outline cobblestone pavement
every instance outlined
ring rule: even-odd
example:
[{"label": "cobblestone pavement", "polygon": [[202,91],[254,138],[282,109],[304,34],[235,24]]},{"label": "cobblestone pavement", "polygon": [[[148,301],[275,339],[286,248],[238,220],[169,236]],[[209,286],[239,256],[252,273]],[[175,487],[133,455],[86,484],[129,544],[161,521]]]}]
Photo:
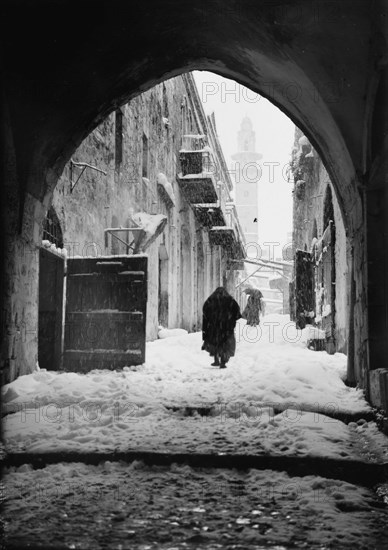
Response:
[{"label": "cobblestone pavement", "polygon": [[[6,469],[3,476],[5,487],[5,501],[3,511],[5,548],[135,549],[150,550],[155,548],[175,550],[201,548],[259,549],[264,548],[291,549],[371,549],[382,550],[388,548],[388,509],[382,497],[370,489],[353,485],[342,481],[313,476],[291,477],[282,472],[253,470],[243,471],[220,469],[193,469],[186,465],[166,467],[147,466],[135,461],[130,464],[106,462],[94,467],[79,463],[57,464],[34,470],[28,465]],[[384,495],[384,486],[379,492]]]}]

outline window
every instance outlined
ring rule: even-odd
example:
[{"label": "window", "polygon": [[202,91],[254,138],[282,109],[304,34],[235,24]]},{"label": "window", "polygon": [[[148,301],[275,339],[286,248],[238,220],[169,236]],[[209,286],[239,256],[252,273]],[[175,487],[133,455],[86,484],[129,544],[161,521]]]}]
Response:
[{"label": "window", "polygon": [[63,248],[63,237],[61,228],[59,220],[53,207],[50,207],[47,213],[46,217],[43,222],[43,235],[42,240],[47,240],[53,244],[55,244],[57,248]]},{"label": "window", "polygon": [[149,155],[148,146],[148,139],[145,134],[143,134],[142,143],[142,177],[143,177],[147,178],[148,176],[149,171],[148,162]]},{"label": "window", "polygon": [[117,169],[122,162],[123,158],[123,115],[121,109],[117,109],[115,113],[115,163]]}]

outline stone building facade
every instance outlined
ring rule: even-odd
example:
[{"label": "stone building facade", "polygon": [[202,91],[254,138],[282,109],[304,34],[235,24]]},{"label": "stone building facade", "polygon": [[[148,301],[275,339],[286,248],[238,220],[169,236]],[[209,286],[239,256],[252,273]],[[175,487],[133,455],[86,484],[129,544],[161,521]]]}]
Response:
[{"label": "stone building facade", "polygon": [[[325,348],[330,352],[340,351],[347,354],[349,313],[349,289],[347,256],[349,252],[347,239],[342,216],[334,188],[320,157],[300,130],[296,127],[294,148],[292,155],[291,168],[294,180],[293,201],[293,242],[296,252],[295,271],[301,268],[306,276],[301,275],[300,289],[294,287],[293,313],[301,328],[306,322],[325,330]],[[307,263],[307,272],[302,265]]]},{"label": "stone building facade", "polygon": [[136,214],[141,213],[168,218],[163,231],[144,251],[148,256],[146,334],[147,341],[157,338],[159,325],[170,328],[180,327],[190,331],[200,330],[202,321],[202,305],[207,296],[218,286],[224,284],[234,294],[237,265],[231,260],[240,259],[244,253],[244,239],[230,195],[232,184],[217,137],[214,117],[205,117],[192,75],[187,73],[162,83],[115,110],[83,141],[66,166],[54,192],[49,214],[59,225],[62,243],[55,243],[67,250],[67,257],[114,256],[132,254],[131,242],[134,235],[129,229],[136,227]]},{"label": "stone building facade", "polygon": [[242,83],[253,91],[269,98],[302,128],[324,161],[336,190],[350,245],[348,259],[350,305],[348,373],[370,396],[371,373],[380,371],[388,356],[387,322],[388,300],[388,265],[385,258],[388,245],[388,196],[387,175],[388,150],[387,81],[386,1],[366,2],[340,1],[341,17],[333,17],[333,2],[319,3],[319,18],[314,3],[306,2],[303,10],[298,2],[283,0],[284,9],[278,10],[278,2],[232,2],[225,11],[221,1],[198,4],[173,0],[167,4],[138,3],[135,26],[132,7],[127,1],[117,0],[114,10],[100,9],[90,10],[90,2],[69,1],[59,11],[59,4],[39,0],[23,4],[22,17],[19,2],[5,0],[2,40],[4,52],[2,110],[0,126],[2,145],[0,153],[3,169],[1,192],[2,217],[1,284],[3,305],[1,358],[0,367],[4,382],[29,372],[36,356],[36,341],[39,253],[42,221],[50,204],[53,191],[64,168],[84,138],[115,109],[161,81],[189,70],[209,70]]}]

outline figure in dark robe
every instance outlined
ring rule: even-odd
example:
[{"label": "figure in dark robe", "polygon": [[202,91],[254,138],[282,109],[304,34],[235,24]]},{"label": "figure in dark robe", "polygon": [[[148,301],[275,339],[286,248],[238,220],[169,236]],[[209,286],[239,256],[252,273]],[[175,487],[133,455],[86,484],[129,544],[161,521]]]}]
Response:
[{"label": "figure in dark robe", "polygon": [[202,327],[203,333],[203,342],[202,349],[208,352],[215,359],[211,366],[219,366],[226,369],[226,365],[230,358],[235,355],[236,343],[234,332],[237,320],[241,317],[240,309],[238,304],[233,298],[223,287],[219,287],[213,292],[205,302],[203,308],[203,323]]},{"label": "figure in dark robe", "polygon": [[263,296],[260,290],[250,287],[244,290],[244,291],[249,297],[245,308],[242,314],[242,317],[247,320],[247,325],[252,326],[256,326],[260,324],[260,316],[263,312],[264,308]]}]

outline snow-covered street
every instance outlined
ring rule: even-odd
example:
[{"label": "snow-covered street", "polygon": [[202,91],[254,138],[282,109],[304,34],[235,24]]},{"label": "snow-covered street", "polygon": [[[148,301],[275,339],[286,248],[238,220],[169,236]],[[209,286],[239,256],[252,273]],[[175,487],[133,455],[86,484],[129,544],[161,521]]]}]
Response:
[{"label": "snow-covered street", "polygon": [[[82,374],[38,370],[5,386],[3,392],[3,432],[6,450],[10,453],[79,453],[79,459],[88,454],[119,451],[224,455],[262,456],[345,461],[381,465],[388,462],[388,442],[372,420],[372,411],[360,390],[345,386],[346,356],[312,351],[306,345],[307,331],[298,332],[286,316],[270,315],[263,318],[261,330],[246,327],[244,320],[237,323],[237,353],[224,370],[211,366],[212,359],[201,348],[201,333],[187,334],[182,331],[162,331],[160,340],[147,344],[146,364],[118,372],[98,371]],[[59,462],[36,469],[27,464],[5,468],[6,503],[5,514],[7,539],[14,548],[27,540],[25,533],[40,544],[52,544],[57,548],[241,548],[256,544],[255,548],[385,548],[388,541],[384,528],[388,521],[388,512],[383,500],[385,487],[381,498],[362,479],[359,486],[340,479],[311,475],[293,477],[282,471],[194,468],[187,465],[152,466],[136,460],[129,463],[104,461],[95,466],[75,462],[63,463]]]},{"label": "snow-covered street", "polygon": [[33,471],[27,464],[8,474],[5,479],[10,500],[3,517],[8,524],[6,532],[15,550],[21,547],[65,549],[91,549],[141,550],[162,549],[176,550],[199,549],[262,550],[269,548],[280,550],[297,549],[319,550],[366,549],[383,550],[387,548],[388,540],[387,530],[388,512],[372,490],[341,481],[314,476],[291,477],[285,473],[268,470],[241,471],[218,469],[193,469],[186,465],[166,467],[148,467],[137,461],[130,464],[105,462],[95,467],[77,463],[52,465]]},{"label": "snow-covered street", "polygon": [[[324,352],[314,352],[306,348],[307,331],[297,331],[286,316],[272,315],[264,318],[261,328],[246,327],[245,321],[239,321],[237,327],[237,353],[224,371],[212,366],[210,356],[201,349],[201,333],[174,335],[148,344],[146,364],[136,367],[128,367],[121,372],[93,371],[85,375],[41,370],[18,379],[4,388],[3,405],[7,413],[3,426],[7,451],[13,452],[89,451],[132,450],[178,452],[231,452],[235,453],[313,455],[336,457],[356,457],[361,449],[354,443],[361,437],[373,441],[366,446],[374,460],[383,460],[388,454],[386,439],[378,431],[374,423],[365,421],[371,411],[361,390],[347,387],[343,381],[346,374],[346,357],[342,354],[329,355]],[[357,422],[342,423],[341,418],[356,415]],[[378,439],[379,454],[373,442]]]}]

